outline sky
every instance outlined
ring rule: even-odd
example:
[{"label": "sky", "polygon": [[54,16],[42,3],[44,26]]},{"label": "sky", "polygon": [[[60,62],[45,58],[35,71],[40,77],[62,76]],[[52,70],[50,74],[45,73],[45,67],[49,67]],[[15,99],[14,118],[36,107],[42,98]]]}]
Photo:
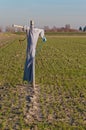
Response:
[{"label": "sky", "polygon": [[0,0],[0,27],[3,26],[1,27],[11,26],[13,24],[25,25],[29,25],[29,21],[32,20],[34,20],[36,28],[37,27],[42,27],[47,26],[52,27],[54,26],[59,27],[63,27],[67,24],[70,24],[72,28],[79,28],[79,26],[85,26],[86,24],[86,0]]}]

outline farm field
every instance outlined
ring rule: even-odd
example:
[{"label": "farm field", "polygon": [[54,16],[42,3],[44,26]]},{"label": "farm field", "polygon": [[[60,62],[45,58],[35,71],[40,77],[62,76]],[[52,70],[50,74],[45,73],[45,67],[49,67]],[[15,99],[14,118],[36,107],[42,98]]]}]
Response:
[{"label": "farm field", "polygon": [[86,130],[86,36],[63,36],[46,35],[47,39],[47,43],[42,43],[41,39],[39,39],[37,47],[36,60],[36,86],[38,94],[37,95],[36,104],[37,110],[30,114],[29,109],[34,106],[29,100],[29,96],[34,95],[32,87],[25,82],[22,81],[24,68],[26,49],[26,41],[19,43],[19,39],[24,39],[25,35],[7,34],[0,34],[0,130],[33,130],[31,129],[38,130]]}]

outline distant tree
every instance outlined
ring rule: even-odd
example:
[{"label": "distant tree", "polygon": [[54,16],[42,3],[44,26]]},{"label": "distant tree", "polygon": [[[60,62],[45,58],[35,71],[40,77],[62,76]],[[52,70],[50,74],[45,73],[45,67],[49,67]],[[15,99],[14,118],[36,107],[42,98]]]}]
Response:
[{"label": "distant tree", "polygon": [[83,28],[83,32],[85,32],[86,30],[86,26]]},{"label": "distant tree", "polygon": [[0,27],[0,32],[2,32],[2,27]]},{"label": "distant tree", "polygon": [[20,28],[17,28],[17,32],[22,32],[24,31]]},{"label": "distant tree", "polygon": [[13,27],[7,26],[5,30],[7,32],[15,32],[15,29]]},{"label": "distant tree", "polygon": [[80,31],[82,31],[82,27],[80,25],[79,30]]},{"label": "distant tree", "polygon": [[52,29],[55,33],[57,31],[57,27],[55,26],[54,25]]},{"label": "distant tree", "polygon": [[11,30],[11,29],[8,25],[5,30],[6,32],[10,32]]},{"label": "distant tree", "polygon": [[49,31],[49,29],[50,31],[49,26],[44,26],[44,30],[47,31]]}]

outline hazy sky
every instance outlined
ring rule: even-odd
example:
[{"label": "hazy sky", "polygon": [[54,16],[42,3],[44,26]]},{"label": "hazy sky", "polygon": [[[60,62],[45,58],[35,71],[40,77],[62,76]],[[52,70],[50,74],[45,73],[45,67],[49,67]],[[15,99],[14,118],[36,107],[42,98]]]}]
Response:
[{"label": "hazy sky", "polygon": [[80,26],[85,26],[86,24],[86,0],[0,0],[0,26],[4,26],[11,25],[15,23],[16,24],[26,25],[32,19],[35,21],[35,25],[41,27],[47,26],[47,25],[51,27],[55,25],[55,26],[60,27],[65,26],[65,24],[70,24],[72,27],[77,28]]}]

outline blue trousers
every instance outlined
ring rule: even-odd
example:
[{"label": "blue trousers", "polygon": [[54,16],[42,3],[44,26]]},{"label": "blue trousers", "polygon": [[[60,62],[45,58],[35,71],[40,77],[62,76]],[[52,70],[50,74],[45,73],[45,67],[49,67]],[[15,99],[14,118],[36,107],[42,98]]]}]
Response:
[{"label": "blue trousers", "polygon": [[33,62],[34,58],[32,58],[29,60],[28,61],[26,57],[26,60],[24,69],[24,73],[23,80],[25,81],[29,81],[27,82],[32,83],[33,81]]}]

